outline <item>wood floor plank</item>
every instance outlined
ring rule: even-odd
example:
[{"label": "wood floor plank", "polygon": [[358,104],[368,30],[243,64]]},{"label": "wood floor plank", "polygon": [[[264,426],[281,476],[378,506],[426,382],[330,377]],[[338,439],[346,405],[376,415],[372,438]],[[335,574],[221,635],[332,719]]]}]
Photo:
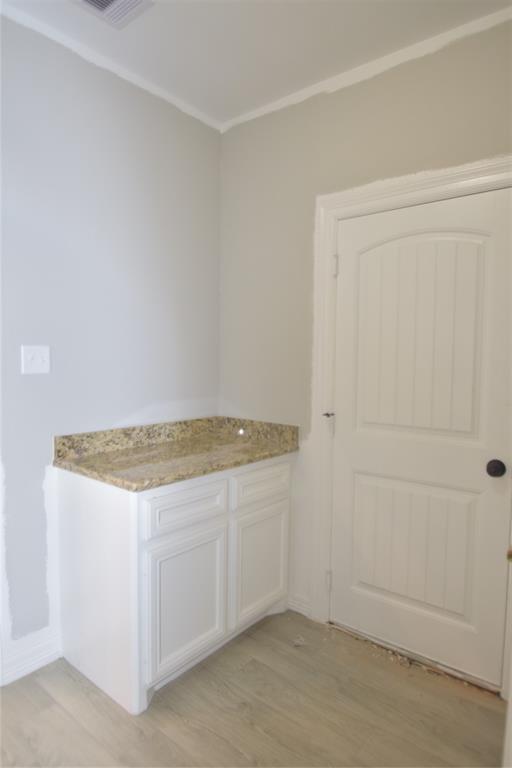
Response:
[{"label": "wood floor plank", "polygon": [[174,709],[169,697],[158,697],[152,704],[147,714],[152,723],[167,735],[189,754],[197,766],[236,766],[240,768],[256,764],[252,760],[232,743],[229,733],[213,729],[207,718],[197,720],[194,711],[187,716]]},{"label": "wood floor plank", "polygon": [[26,739],[21,726],[24,722],[37,716],[43,709],[52,705],[52,699],[39,688],[31,676],[30,676],[2,689],[0,697],[1,706],[0,711],[1,736],[0,740],[1,748],[2,766],[20,765],[29,766],[39,765],[39,758],[38,753]]},{"label": "wood floor plank", "polygon": [[[280,700],[286,705],[291,704],[290,709],[295,713],[298,707],[293,703],[300,697],[305,698],[309,722],[315,730],[322,732],[325,724],[330,731],[331,739],[337,737],[339,741],[334,743],[338,754],[345,752],[350,744],[352,758],[345,761],[349,764],[356,764],[360,747],[374,738],[376,733],[388,731],[390,726],[381,716],[382,702],[378,701],[370,708],[363,710],[355,706],[353,699],[347,700],[343,695],[339,695],[336,679],[330,680],[325,673],[311,672],[304,674],[304,669],[299,665],[295,670],[291,664],[286,665],[276,653],[266,654],[263,643],[254,642],[246,650],[270,666],[267,675],[266,688],[259,691],[263,698],[267,693],[273,701]],[[419,753],[417,738],[407,740],[401,731],[401,740],[410,747],[410,763],[415,764],[411,756]],[[435,754],[435,750],[428,752],[425,748],[423,755],[429,754],[432,765],[446,765],[450,763]],[[245,665],[244,671],[247,684],[247,674],[250,670],[250,665]],[[290,649],[286,649],[285,661],[289,662]],[[367,689],[366,696],[374,696],[374,691]],[[270,690],[270,680],[275,690]]]},{"label": "wood floor plank", "polygon": [[[335,695],[340,706],[343,700],[353,712],[378,728],[391,733],[397,728],[401,738],[423,748],[426,752],[437,754],[441,764],[494,765],[500,754],[505,712],[504,703],[496,696],[452,678],[435,674],[417,665],[404,666],[385,650],[335,629],[309,623],[305,628],[304,644],[294,647],[295,653],[290,651],[297,626],[289,617],[274,628],[270,618],[250,632],[260,650],[265,646],[261,636],[266,635],[269,643],[281,643],[280,669],[285,668],[285,661],[299,657],[302,670],[314,659],[314,664],[310,667],[314,678],[307,681],[312,696],[316,688],[327,705],[330,696]],[[302,616],[297,622],[304,629],[304,620]],[[307,679],[307,673],[301,673],[301,679]]]},{"label": "wood floor plank", "polygon": [[306,732],[309,750],[324,764],[336,763],[349,765],[353,764],[357,752],[372,733],[366,724],[349,713],[342,719],[321,701],[310,696],[308,691],[286,677],[276,668],[255,657],[245,644],[231,649],[230,655],[220,654],[210,662],[210,670],[241,691],[265,704],[271,703],[273,712],[278,714],[293,722],[293,726],[302,741]]},{"label": "wood floor plank", "polygon": [[[50,766],[114,766],[121,765],[63,709],[57,703],[43,709],[35,715],[17,722],[14,726],[10,725],[4,734],[8,745],[5,749],[7,756],[7,765],[23,766],[27,765]],[[15,746],[23,744],[23,755],[19,753]]]},{"label": "wood floor plank", "polygon": [[158,766],[177,765],[184,766],[195,765],[193,759],[166,734],[154,727],[146,716],[134,717],[129,714],[66,662],[59,660],[38,674],[39,685],[57,702],[92,736],[113,756],[117,764],[127,766]]},{"label": "wood floor plank", "polygon": [[251,765],[274,766],[303,766],[315,764],[309,754],[303,754],[294,742],[286,739],[284,735],[286,730],[282,721],[274,711],[270,702],[262,703],[212,672],[207,662],[188,673],[172,687],[168,686],[163,695],[177,711],[195,720],[198,724],[205,725],[229,740],[242,753]]},{"label": "wood floor plank", "polygon": [[[352,699],[348,702],[338,695],[337,687],[328,686],[323,678],[318,685],[315,675],[304,681],[301,674],[285,674],[282,660],[271,669],[256,675],[252,674],[255,661],[243,663],[244,657],[250,654],[260,657],[263,644],[255,642],[249,648],[250,638],[240,640],[238,656],[241,663],[236,667],[236,651],[232,648],[229,655],[219,657],[219,662],[223,667],[224,675],[229,677],[230,672],[244,689],[248,687],[263,700],[268,700],[299,717],[314,734],[315,741],[321,740],[321,747],[317,745],[317,753],[325,756],[322,764],[338,764],[353,765],[358,764],[358,755],[362,746],[380,734],[384,737],[390,730],[390,723],[381,717],[382,708],[388,702],[382,702],[371,685],[364,687],[365,698],[374,698],[371,709],[357,710]],[[403,732],[401,720],[397,720],[403,760],[413,766],[428,758],[430,765],[452,765],[449,758],[436,753],[438,744],[430,738],[430,733]],[[288,659],[292,652],[288,647]],[[272,657],[267,660],[272,666]],[[475,764],[469,759],[468,765]]]},{"label": "wood floor plank", "polygon": [[276,766],[496,766],[500,764],[506,705],[498,697],[454,679],[431,673],[365,641],[292,612],[268,617],[181,677],[158,691],[146,713],[133,718],[62,659],[1,690],[2,766],[24,766],[207,766],[217,767]]}]

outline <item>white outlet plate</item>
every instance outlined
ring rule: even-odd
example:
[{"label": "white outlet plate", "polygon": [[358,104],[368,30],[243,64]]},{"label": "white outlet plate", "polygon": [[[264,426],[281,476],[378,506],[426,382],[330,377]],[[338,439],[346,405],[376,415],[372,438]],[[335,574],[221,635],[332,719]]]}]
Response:
[{"label": "white outlet plate", "polygon": [[21,348],[21,374],[48,374],[50,371],[50,350],[49,346],[31,346],[23,345]]}]

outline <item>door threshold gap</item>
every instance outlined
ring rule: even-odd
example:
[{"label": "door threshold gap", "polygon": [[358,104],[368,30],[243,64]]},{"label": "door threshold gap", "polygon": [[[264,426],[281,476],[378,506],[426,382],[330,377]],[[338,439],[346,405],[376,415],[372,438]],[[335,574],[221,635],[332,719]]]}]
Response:
[{"label": "door threshold gap", "polygon": [[500,689],[492,684],[436,662],[432,660],[364,633],[328,620],[327,625],[333,629],[347,634],[362,642],[369,644],[376,649],[386,651],[387,658],[391,661],[397,660],[400,666],[410,667],[412,666],[419,667],[429,674],[434,674],[451,678],[457,680],[465,686],[470,686],[499,697]]}]

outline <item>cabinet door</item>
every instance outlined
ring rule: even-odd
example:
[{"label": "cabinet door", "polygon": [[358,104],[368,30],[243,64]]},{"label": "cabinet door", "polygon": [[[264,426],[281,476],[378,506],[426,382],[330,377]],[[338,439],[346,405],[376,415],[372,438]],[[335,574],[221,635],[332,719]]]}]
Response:
[{"label": "cabinet door", "polygon": [[232,629],[249,623],[273,604],[285,596],[287,587],[288,519],[289,500],[283,500],[264,505],[255,510],[240,515],[233,520],[231,533],[230,624]]},{"label": "cabinet door", "polygon": [[223,638],[226,631],[226,553],[227,523],[214,527],[197,529],[195,533],[168,541],[148,551],[149,568],[150,656],[150,682],[154,682],[191,661]]}]

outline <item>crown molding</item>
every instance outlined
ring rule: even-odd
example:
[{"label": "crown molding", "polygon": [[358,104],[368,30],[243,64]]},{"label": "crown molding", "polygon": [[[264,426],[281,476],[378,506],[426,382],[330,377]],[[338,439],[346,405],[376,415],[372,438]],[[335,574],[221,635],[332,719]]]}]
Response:
[{"label": "crown molding", "polygon": [[103,55],[89,47],[54,29],[49,25],[35,19],[23,11],[2,4],[0,12],[2,16],[22,26],[38,33],[72,51],[86,61],[112,73],[135,86],[167,102],[182,112],[212,128],[220,132],[222,124],[169,92],[165,89],[118,64],[112,59]]},{"label": "crown molding", "polygon": [[477,19],[416,43],[314,84],[249,112],[243,114],[223,123],[220,129],[223,133],[236,126],[290,106],[300,103],[316,95],[334,92],[372,78],[386,71],[405,63],[436,52],[461,39],[482,32],[500,24],[512,20],[512,6],[502,10]]},{"label": "crown molding", "polygon": [[345,219],[453,198],[512,187],[512,154],[506,154],[456,166],[424,171],[399,177],[392,177],[342,191],[317,196],[317,228],[319,225],[318,215],[323,214],[333,217],[337,220]]},{"label": "crown molding", "polygon": [[223,122],[211,117],[154,83],[125,68],[110,58],[58,31],[21,10],[2,4],[0,11],[1,15],[25,27],[34,31],[71,50],[83,59],[164,100],[182,112],[198,120],[207,126],[223,133],[238,125],[302,102],[316,95],[334,92],[372,78],[402,64],[436,52],[461,39],[487,30],[502,23],[512,20],[512,6],[477,19],[411,45],[384,56],[311,85],[272,102]]}]

